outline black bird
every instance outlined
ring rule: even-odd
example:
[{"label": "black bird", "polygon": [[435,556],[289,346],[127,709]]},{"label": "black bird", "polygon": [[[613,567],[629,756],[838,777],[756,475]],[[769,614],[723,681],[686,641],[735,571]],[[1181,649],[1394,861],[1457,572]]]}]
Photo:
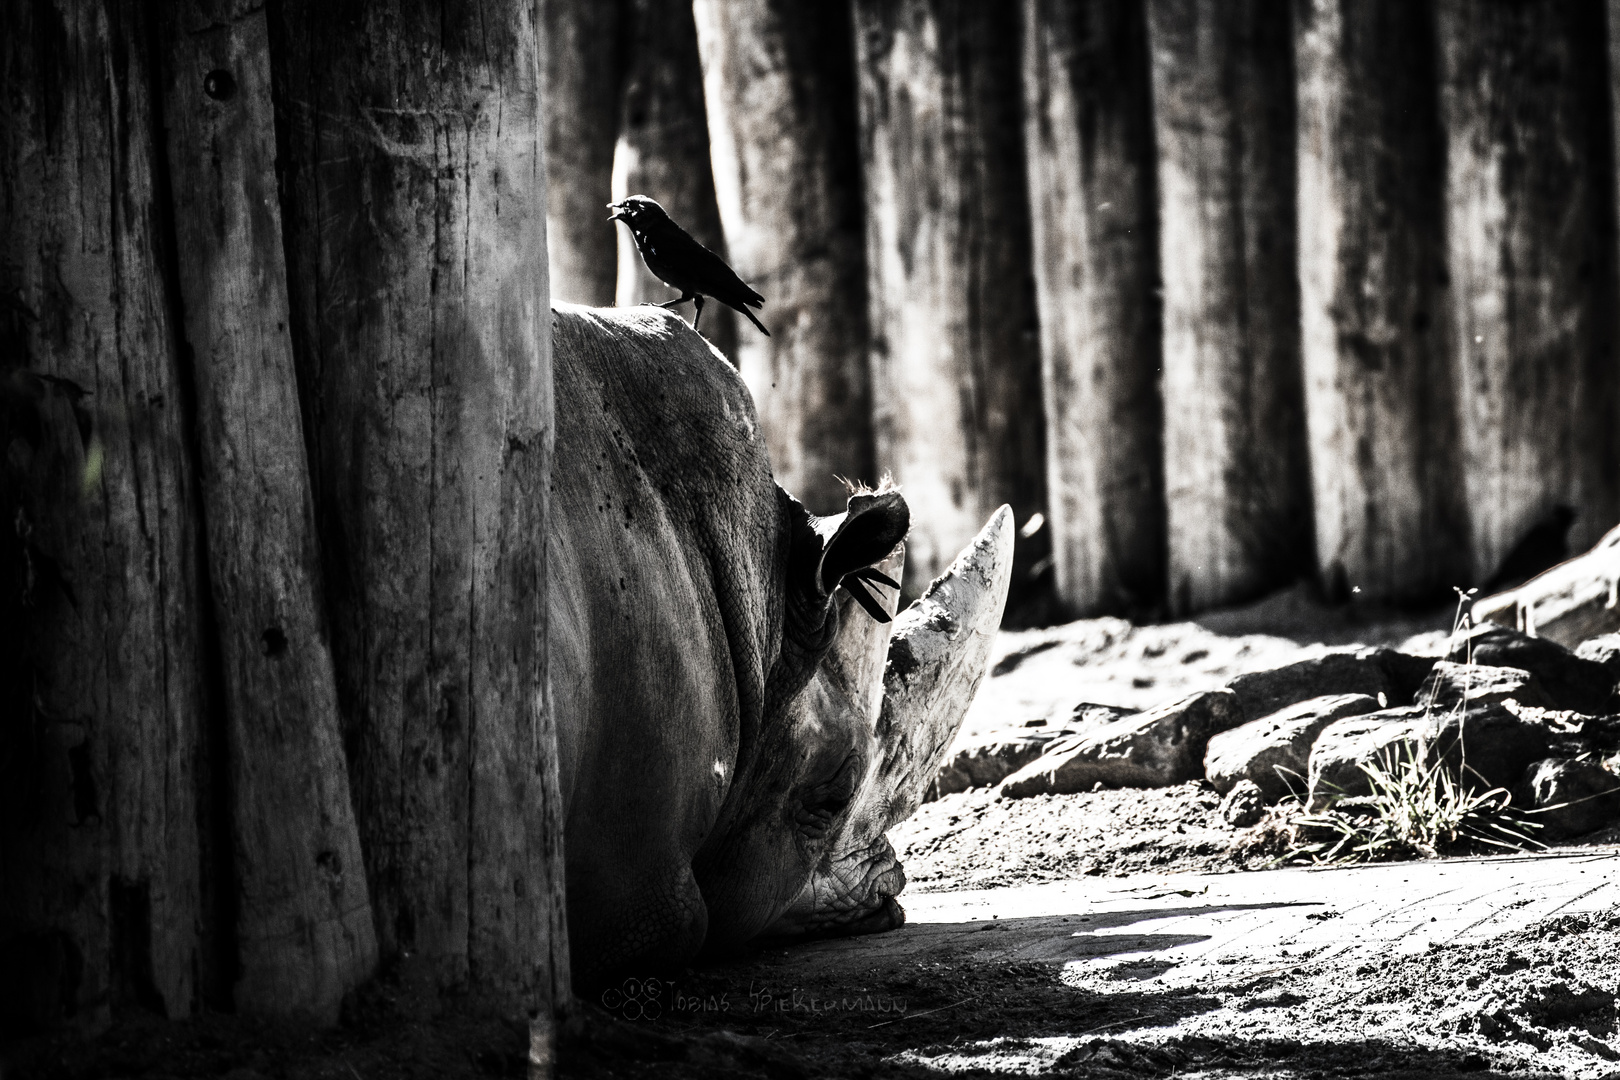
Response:
[{"label": "black bird", "polygon": [[695,305],[694,329],[700,319],[705,297],[711,297],[746,316],[767,338],[770,334],[747,307],[762,307],[763,297],[744,283],[720,257],[705,247],[672,220],[656,201],[641,195],[634,195],[607,207],[613,212],[608,219],[623,221],[630,229],[638,250],[648,269],[664,283],[681,292],[681,296],[660,306],[670,309],[691,299]]}]

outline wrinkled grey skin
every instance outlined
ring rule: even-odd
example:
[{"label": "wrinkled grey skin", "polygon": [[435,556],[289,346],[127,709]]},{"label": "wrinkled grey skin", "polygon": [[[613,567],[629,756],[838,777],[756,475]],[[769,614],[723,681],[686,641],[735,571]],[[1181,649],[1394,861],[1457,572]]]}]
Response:
[{"label": "wrinkled grey skin", "polygon": [[[828,685],[820,706],[823,710],[863,708],[871,742],[868,770],[857,795],[805,887],[765,934],[777,938],[807,938],[879,932],[904,925],[904,911],[895,899],[905,885],[905,875],[885,833],[916,811],[935,776],[987,671],[990,650],[1001,619],[1011,575],[1014,530],[1010,508],[1002,507],[940,578],[889,627],[882,628],[886,660],[880,673],[870,671],[870,652],[858,677],[848,679],[845,646],[864,629],[871,638],[880,635],[865,627],[843,630],[833,654],[824,660],[815,682]],[[900,579],[899,555],[880,566],[891,578]],[[847,688],[864,687],[864,700]]]},{"label": "wrinkled grey skin", "polygon": [[[734,370],[679,318],[656,308],[590,309],[558,304],[554,310],[553,356],[557,422],[552,511],[551,679],[562,781],[569,934],[576,985],[585,992],[627,971],[649,971],[686,963],[701,950],[729,950],[772,928],[846,839],[853,807],[864,802],[883,755],[876,719],[887,632],[836,589],[845,574],[889,558],[910,522],[898,492],[854,496],[845,514],[818,520],[773,482],[750,394]],[[832,691],[862,698],[861,708],[829,708]]]}]

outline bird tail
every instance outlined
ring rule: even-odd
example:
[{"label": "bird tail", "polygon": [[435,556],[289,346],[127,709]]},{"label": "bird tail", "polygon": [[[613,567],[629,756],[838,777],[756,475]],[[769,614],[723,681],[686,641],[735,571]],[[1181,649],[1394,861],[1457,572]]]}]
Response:
[{"label": "bird tail", "polygon": [[737,309],[748,318],[749,321],[763,334],[767,337],[770,337],[769,332],[755,316],[746,306],[739,306]]}]

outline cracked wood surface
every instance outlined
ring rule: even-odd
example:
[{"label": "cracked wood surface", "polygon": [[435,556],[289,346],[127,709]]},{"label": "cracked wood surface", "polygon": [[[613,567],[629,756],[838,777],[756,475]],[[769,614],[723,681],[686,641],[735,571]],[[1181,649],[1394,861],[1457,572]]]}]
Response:
[{"label": "cracked wood surface", "polygon": [[377,953],[345,765],[288,319],[287,287],[276,181],[268,29],[263,10],[223,1],[199,0],[169,11],[164,27],[163,97],[186,342],[196,393],[199,464],[208,563],[223,680],[240,967],[234,1003],[246,1013],[306,1013],[334,1021],[343,995],[372,973]]},{"label": "cracked wood surface", "polygon": [[[553,443],[542,96],[542,29],[526,3],[444,8],[411,0],[367,7],[354,23],[314,0],[281,5],[278,91],[284,110],[285,203],[293,320],[346,746],[381,953],[404,958],[432,984],[494,995],[505,1011],[523,1002],[546,1007],[566,994],[568,961],[563,924],[560,796],[547,669],[545,540]],[[589,216],[612,252],[604,188]],[[557,206],[570,214],[574,192],[563,190]]]}]

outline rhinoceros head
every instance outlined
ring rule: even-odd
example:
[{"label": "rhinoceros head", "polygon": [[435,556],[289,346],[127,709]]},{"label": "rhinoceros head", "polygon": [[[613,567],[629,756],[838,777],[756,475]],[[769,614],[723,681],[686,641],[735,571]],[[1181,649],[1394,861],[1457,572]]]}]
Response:
[{"label": "rhinoceros head", "polygon": [[[884,833],[917,808],[982,679],[1010,580],[1012,530],[1010,510],[1000,509],[948,571],[892,623],[872,619],[849,593],[835,594],[836,575],[870,565],[874,551],[887,552],[877,569],[898,581],[904,558],[880,523],[904,505],[897,494],[852,497],[848,514],[816,523],[811,531],[822,540],[819,587],[804,593],[821,620],[800,647],[812,663],[783,672],[781,688],[792,692],[735,786],[720,824],[694,866],[710,910],[708,949],[723,949],[762,935],[807,936],[887,929],[904,921],[895,897],[905,878]],[[817,621],[807,618],[796,631],[791,614],[784,639]],[[815,541],[802,540],[807,561],[818,551]],[[897,597],[886,593],[883,607],[892,614]]]},{"label": "rhinoceros head", "polygon": [[762,724],[740,747],[732,784],[710,838],[695,858],[693,869],[708,909],[707,946],[722,949],[755,937],[789,904],[826,851],[868,772],[872,751],[870,726],[861,710],[823,708],[828,687],[849,681],[841,673],[851,670],[879,671],[888,629],[839,591],[847,577],[883,561],[898,547],[909,526],[909,512],[898,490],[855,494],[843,514],[818,519],[778,488],[788,542],[780,644],[765,681]]},{"label": "rhinoceros head", "polygon": [[[1009,587],[1013,548],[1012,511],[1003,506],[952,564],[882,635],[887,659],[874,671],[868,663],[857,671],[831,657],[818,673],[816,707],[825,712],[860,711],[870,731],[869,765],[858,792],[801,891],[765,933],[783,939],[879,932],[904,924],[904,911],[896,900],[906,876],[885,834],[919,806],[983,679]],[[899,577],[899,555],[882,568]]]}]

